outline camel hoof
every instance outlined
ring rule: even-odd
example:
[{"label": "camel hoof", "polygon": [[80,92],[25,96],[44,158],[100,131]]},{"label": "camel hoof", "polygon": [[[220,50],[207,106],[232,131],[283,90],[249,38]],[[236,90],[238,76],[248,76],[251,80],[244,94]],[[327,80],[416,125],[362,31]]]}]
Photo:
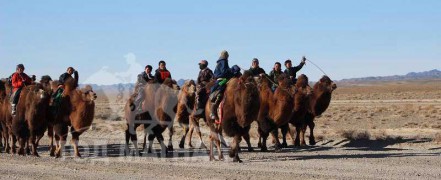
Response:
[{"label": "camel hoof", "polygon": [[262,148],[262,143],[259,142],[257,145],[258,148]]},{"label": "camel hoof", "polygon": [[219,155],[219,161],[224,161],[225,160],[222,154],[220,157]]},{"label": "camel hoof", "polygon": [[179,146],[179,148],[184,149],[184,143],[180,143]]},{"label": "camel hoof", "polygon": [[261,152],[268,152],[268,151],[267,147],[261,147]]},{"label": "camel hoof", "polygon": [[174,151],[174,149],[172,145],[168,145],[166,151]]},{"label": "camel hoof", "polygon": [[316,141],[312,139],[310,139],[309,144],[312,145],[316,145]]},{"label": "camel hoof", "polygon": [[235,153],[234,150],[230,149],[229,152],[229,157],[231,158],[235,157]]},{"label": "camel hoof", "polygon": [[81,156],[78,152],[77,154],[75,154],[76,159],[77,158],[81,158]]},{"label": "camel hoof", "polygon": [[233,160],[233,162],[243,163],[241,162],[244,162],[237,157],[234,157]]},{"label": "camel hoof", "polygon": [[248,152],[254,152],[254,148],[250,147],[248,148]]},{"label": "camel hoof", "polygon": [[38,157],[40,157],[38,153],[33,153],[33,156]]},{"label": "camel hoof", "polygon": [[286,142],[285,142],[281,144],[282,149],[283,148],[287,148],[288,146]]}]

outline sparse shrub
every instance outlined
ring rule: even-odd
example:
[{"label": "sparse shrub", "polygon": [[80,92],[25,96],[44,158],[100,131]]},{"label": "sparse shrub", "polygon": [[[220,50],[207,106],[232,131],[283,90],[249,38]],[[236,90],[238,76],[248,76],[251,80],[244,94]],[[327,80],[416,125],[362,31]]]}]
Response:
[{"label": "sparse shrub", "polygon": [[436,137],[432,140],[435,142],[439,144],[441,143],[441,133],[438,133],[434,136]]},{"label": "sparse shrub", "polygon": [[371,136],[369,132],[367,131],[362,131],[348,130],[344,130],[340,132],[340,135],[344,138],[351,140],[369,140]]}]

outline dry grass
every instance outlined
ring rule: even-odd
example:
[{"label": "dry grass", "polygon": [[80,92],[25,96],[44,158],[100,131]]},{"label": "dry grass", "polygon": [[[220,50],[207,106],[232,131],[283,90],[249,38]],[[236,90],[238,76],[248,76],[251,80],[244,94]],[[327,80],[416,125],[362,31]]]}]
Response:
[{"label": "dry grass", "polygon": [[365,130],[342,130],[338,132],[340,135],[342,137],[346,139],[353,140],[369,140],[371,136],[369,132]]}]

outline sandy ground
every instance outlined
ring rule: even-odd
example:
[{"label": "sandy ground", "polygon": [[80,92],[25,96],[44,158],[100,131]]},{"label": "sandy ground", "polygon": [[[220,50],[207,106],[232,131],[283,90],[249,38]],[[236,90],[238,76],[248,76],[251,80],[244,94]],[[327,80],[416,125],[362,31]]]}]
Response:
[{"label": "sandy ground", "polygon": [[[259,179],[291,179],[295,178],[318,179],[441,179],[441,89],[438,81],[433,82],[419,82],[385,83],[338,87],[329,110],[316,120],[316,129],[317,145],[297,148],[291,146],[276,153],[272,147],[269,152],[261,153],[256,146],[257,134],[255,128],[250,131],[255,152],[247,152],[246,144],[242,142],[241,164],[233,162],[227,155],[228,148],[224,148],[225,161],[209,161],[207,149],[178,149],[178,141],[182,134],[182,129],[176,124],[173,142],[175,150],[162,158],[160,153],[143,153],[143,157],[123,155],[124,145],[124,123],[121,119],[121,104],[115,103],[104,106],[97,102],[97,116],[92,128],[82,136],[80,141],[82,158],[73,158],[71,146],[67,147],[64,158],[57,159],[49,157],[46,137],[39,149],[41,157],[21,156],[0,153],[0,179],[108,179]],[[208,130],[202,122],[202,131],[205,143],[208,143]],[[195,136],[192,145],[197,145],[200,143]],[[159,145],[155,142],[154,149],[159,151]],[[141,130],[138,138],[142,138]],[[163,134],[167,139],[167,131]],[[424,85],[423,89],[417,88]],[[227,138],[227,143],[232,139]],[[113,114],[107,114],[112,110]]]}]

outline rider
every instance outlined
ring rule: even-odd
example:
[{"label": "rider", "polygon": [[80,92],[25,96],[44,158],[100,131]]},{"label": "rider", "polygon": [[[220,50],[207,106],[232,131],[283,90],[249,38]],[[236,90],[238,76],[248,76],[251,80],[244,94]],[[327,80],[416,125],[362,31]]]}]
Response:
[{"label": "rider", "polygon": [[152,70],[152,66],[151,65],[147,65],[146,67],[145,65],[145,70],[139,74],[138,75],[137,81],[135,89],[136,97],[133,103],[131,104],[130,105],[132,111],[136,110],[135,109],[135,107],[138,107],[138,112],[142,112],[142,108],[141,104],[144,98],[144,88],[147,83],[155,80],[155,77],[151,74]]},{"label": "rider", "polygon": [[214,77],[216,81],[214,85],[211,89],[211,94],[210,96],[212,105],[211,107],[211,111],[210,118],[214,120],[218,119],[216,111],[223,97],[223,94],[226,88],[226,82],[227,84],[229,78],[231,78],[231,69],[229,68],[228,61],[229,55],[227,51],[223,50],[220,55],[219,60],[217,60],[217,63],[216,68],[214,72]]},{"label": "rider", "polygon": [[12,76],[12,85],[13,89],[11,97],[12,103],[11,102],[12,115],[15,115],[16,111],[16,106],[19,100],[21,91],[23,87],[31,84],[35,80],[35,76],[33,74],[32,79],[25,73],[24,72],[25,69],[23,64],[18,64],[16,67],[16,71]]},{"label": "rider", "polygon": [[204,107],[207,93],[206,94],[205,88],[206,84],[207,84],[213,79],[214,79],[213,71],[209,68],[208,69],[208,64],[207,60],[201,60],[199,63],[200,72],[199,73],[197,80],[196,102],[196,108],[197,113],[200,113]]},{"label": "rider", "polygon": [[166,69],[166,65],[165,61],[161,60],[160,62],[159,60],[159,67],[155,72],[155,80],[156,82],[161,84],[163,83],[165,79],[170,78],[171,80],[171,75],[169,71]]},{"label": "rider", "polygon": [[[72,78],[75,79],[75,83],[74,87],[77,87],[78,85],[78,72],[72,67],[68,67],[65,73],[61,74],[59,78],[59,82],[57,91],[54,93],[53,97],[60,96],[62,93],[64,89],[65,82],[66,82],[68,78]],[[72,74],[74,74],[74,77],[72,77]]]},{"label": "rider", "polygon": [[253,58],[252,63],[252,65],[249,70],[252,74],[254,76],[262,76],[266,74],[264,70],[260,67],[259,66],[259,60],[257,58]]},{"label": "rider", "polygon": [[297,80],[296,78],[296,74],[304,65],[306,61],[305,55],[304,57],[303,55],[301,62],[298,66],[292,67],[291,60],[289,59],[285,61],[285,64],[286,68],[284,72],[284,73],[288,75],[291,80],[292,80],[293,84],[295,84]]},{"label": "rider", "polygon": [[275,90],[278,85],[278,77],[284,72],[281,69],[281,64],[280,62],[276,62],[274,65],[274,67],[272,71],[270,72],[269,77],[272,82],[273,80],[272,85],[272,87],[271,87],[274,92]]}]

